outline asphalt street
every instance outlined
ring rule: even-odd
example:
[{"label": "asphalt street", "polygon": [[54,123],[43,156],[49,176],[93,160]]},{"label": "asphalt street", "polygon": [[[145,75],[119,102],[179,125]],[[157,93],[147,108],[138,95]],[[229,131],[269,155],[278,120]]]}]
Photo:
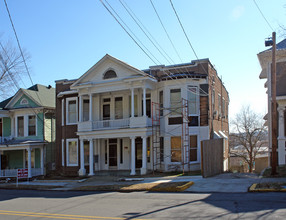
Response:
[{"label": "asphalt street", "polygon": [[286,213],[286,193],[161,193],[139,192],[126,193],[112,192],[91,192],[69,191],[63,192],[49,191],[23,190],[0,190],[0,219],[11,220],[24,219],[189,219],[193,218],[200,219],[211,219],[215,218],[224,219],[285,219]]}]

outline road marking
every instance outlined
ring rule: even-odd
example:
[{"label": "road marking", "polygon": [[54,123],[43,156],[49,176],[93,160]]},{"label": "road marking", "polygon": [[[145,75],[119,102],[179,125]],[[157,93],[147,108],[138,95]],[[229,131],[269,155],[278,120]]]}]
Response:
[{"label": "road marking", "polygon": [[[87,216],[77,215],[59,214],[45,213],[29,212],[11,211],[4,210],[0,210],[0,215],[9,215],[31,217],[51,218],[56,219],[63,219],[82,220],[101,219],[114,219],[118,220],[127,219],[125,218],[115,217],[111,217],[93,216]],[[146,219],[140,219],[134,218],[137,220],[148,220]]]}]

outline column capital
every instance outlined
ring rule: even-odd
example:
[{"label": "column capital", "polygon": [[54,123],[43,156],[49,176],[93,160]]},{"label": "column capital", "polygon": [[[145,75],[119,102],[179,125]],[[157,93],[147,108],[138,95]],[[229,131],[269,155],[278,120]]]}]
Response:
[{"label": "column capital", "polygon": [[277,109],[279,113],[285,111],[285,106],[278,106]]}]

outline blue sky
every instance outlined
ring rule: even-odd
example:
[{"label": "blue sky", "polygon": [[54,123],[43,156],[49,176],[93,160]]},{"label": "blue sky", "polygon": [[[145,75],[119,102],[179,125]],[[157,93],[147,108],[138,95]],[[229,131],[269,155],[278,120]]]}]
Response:
[{"label": "blue sky", "polygon": [[[75,0],[6,0],[22,47],[26,49],[32,57],[29,65],[33,82],[41,84],[55,86],[54,80],[78,78],[107,53],[139,69],[145,69],[154,64],[129,37],[102,5],[99,0],[87,0],[83,1]],[[264,45],[265,38],[271,36],[272,31],[262,17],[252,0],[202,0],[198,1],[190,0],[173,0],[174,5],[199,59],[208,58],[216,68],[218,73],[222,78],[230,96],[230,116],[233,117],[239,110],[242,105],[250,104],[254,110],[262,114],[266,113],[267,109],[266,97],[264,85],[265,81],[258,78],[261,70],[257,57],[258,53],[266,49]],[[181,58],[179,59],[168,40],[158,20],[149,0],[124,0],[161,46],[176,63],[187,62],[196,59],[181,29],[170,4],[169,0],[152,0]],[[286,0],[255,0],[278,36],[278,42],[283,39],[279,32],[279,25],[285,25],[286,13]],[[111,5],[140,40],[162,64],[169,64],[143,34],[126,12],[118,0],[108,0]],[[10,39],[16,47],[16,42],[5,6],[4,1],[0,1],[0,28],[1,40]],[[28,87],[32,84],[24,74],[22,87]]]}]

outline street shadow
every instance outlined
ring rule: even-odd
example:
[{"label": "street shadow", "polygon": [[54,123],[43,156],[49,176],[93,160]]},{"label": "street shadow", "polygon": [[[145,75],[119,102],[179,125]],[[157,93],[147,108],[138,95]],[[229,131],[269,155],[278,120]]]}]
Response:
[{"label": "street shadow", "polygon": [[[253,214],[253,217],[258,218],[266,217],[271,214],[277,211],[277,210],[286,209],[286,193],[273,193],[213,193],[203,199],[193,200],[173,205],[168,206],[143,213],[135,213],[131,216],[123,215],[124,218],[129,219],[134,219],[141,218],[147,216],[149,217],[153,215],[159,214],[163,212],[168,210],[168,218],[173,219],[180,218],[184,219],[195,218],[233,218],[235,214],[238,218],[246,218]],[[210,205],[210,207],[220,208],[220,212],[213,212],[207,209],[204,210],[200,208],[200,204],[206,205]],[[192,197],[193,193],[189,193],[190,197]],[[178,210],[183,210],[182,212],[178,212]],[[172,209],[173,210],[174,216],[172,213]]]}]

